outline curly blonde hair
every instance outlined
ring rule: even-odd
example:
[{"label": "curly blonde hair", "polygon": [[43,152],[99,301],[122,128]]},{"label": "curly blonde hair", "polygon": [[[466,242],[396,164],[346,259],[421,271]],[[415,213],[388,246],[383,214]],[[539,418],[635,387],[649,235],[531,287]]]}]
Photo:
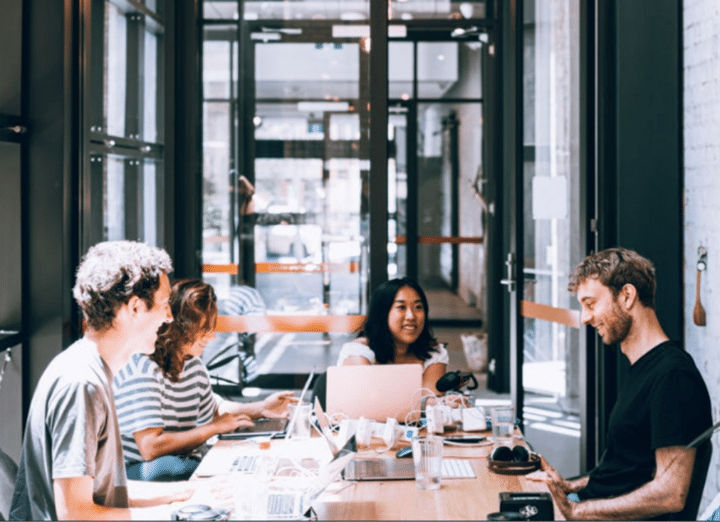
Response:
[{"label": "curly blonde hair", "polygon": [[140,297],[150,309],[154,305],[153,298],[160,284],[160,275],[172,272],[172,263],[169,256],[165,250],[136,241],[107,241],[92,246],[84,256],[77,270],[73,294],[76,301],[81,309],[89,327],[98,330],[104,330],[111,327],[118,309],[129,301],[132,296]]}]

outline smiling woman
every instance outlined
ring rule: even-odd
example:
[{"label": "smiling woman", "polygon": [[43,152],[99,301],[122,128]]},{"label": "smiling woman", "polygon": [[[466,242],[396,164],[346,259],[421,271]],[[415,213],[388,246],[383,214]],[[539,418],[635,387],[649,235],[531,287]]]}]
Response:
[{"label": "smiling woman", "polygon": [[338,357],[338,365],[367,364],[423,364],[423,386],[439,395],[435,386],[438,379],[445,373],[448,361],[448,353],[437,341],[431,333],[427,320],[428,304],[424,291],[416,282],[407,278],[399,278],[385,282],[376,289],[371,298],[367,318],[357,340],[344,344]]}]

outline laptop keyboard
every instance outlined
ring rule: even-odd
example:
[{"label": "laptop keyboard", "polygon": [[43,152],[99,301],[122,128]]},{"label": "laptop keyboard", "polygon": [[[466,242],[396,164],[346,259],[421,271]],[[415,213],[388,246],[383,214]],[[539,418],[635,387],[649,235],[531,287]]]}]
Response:
[{"label": "laptop keyboard", "polygon": [[267,514],[270,516],[289,516],[294,515],[296,495],[283,493],[273,493],[268,496],[268,509]]},{"label": "laptop keyboard", "polygon": [[469,460],[465,459],[456,459],[443,459],[442,468],[442,478],[474,478],[476,475],[474,470]]},{"label": "laptop keyboard", "polygon": [[258,455],[243,455],[235,458],[232,463],[230,470],[231,472],[244,473],[255,473],[257,470],[257,465]]}]

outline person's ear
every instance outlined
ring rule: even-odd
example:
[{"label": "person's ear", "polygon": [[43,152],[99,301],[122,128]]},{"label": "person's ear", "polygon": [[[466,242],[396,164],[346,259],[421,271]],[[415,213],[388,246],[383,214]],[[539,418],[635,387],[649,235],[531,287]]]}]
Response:
[{"label": "person's ear", "polygon": [[621,288],[619,296],[621,305],[627,310],[631,309],[634,306],[638,299],[637,289],[634,285],[627,283]]},{"label": "person's ear", "polygon": [[128,310],[133,318],[139,313],[145,310],[145,304],[143,300],[137,296],[133,295],[130,299],[127,304]]}]

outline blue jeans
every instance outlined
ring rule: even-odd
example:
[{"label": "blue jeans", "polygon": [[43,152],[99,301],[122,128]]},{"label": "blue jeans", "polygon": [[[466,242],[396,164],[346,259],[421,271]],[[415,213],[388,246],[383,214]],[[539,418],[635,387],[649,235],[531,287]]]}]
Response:
[{"label": "blue jeans", "polygon": [[192,474],[200,463],[199,459],[195,457],[187,457],[183,456],[167,455],[148,462],[139,462],[126,466],[127,478],[132,480],[153,481],[176,481],[187,480]]},{"label": "blue jeans", "polygon": [[581,502],[577,493],[571,492],[572,493],[567,493],[566,496],[571,502]]}]

